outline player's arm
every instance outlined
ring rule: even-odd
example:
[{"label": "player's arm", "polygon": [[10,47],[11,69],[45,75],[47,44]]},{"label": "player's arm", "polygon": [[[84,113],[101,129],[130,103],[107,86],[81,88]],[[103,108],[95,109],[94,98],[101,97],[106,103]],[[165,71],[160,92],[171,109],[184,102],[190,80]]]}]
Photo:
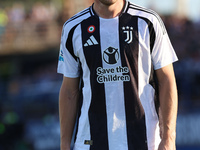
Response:
[{"label": "player's arm", "polygon": [[60,126],[60,130],[61,146],[61,150],[70,150],[70,148],[71,140],[75,124],[77,112],[77,108],[79,93],[79,78],[73,78],[63,77],[63,80],[62,85],[60,90],[59,99],[59,110]]},{"label": "player's arm", "polygon": [[160,69],[156,70],[157,78],[158,76],[159,90],[160,107],[160,111],[162,126],[162,134],[161,136],[162,140],[161,142],[158,150],[175,150],[175,145],[176,129],[177,109],[178,99],[177,94],[177,90],[174,72],[172,63],[169,65],[164,67]]}]

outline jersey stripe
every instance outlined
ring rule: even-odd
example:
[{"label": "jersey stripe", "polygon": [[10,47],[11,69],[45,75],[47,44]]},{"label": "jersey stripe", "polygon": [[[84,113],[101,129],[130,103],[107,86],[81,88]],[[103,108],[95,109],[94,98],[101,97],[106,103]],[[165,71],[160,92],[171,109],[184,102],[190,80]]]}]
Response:
[{"label": "jersey stripe", "polygon": [[73,38],[72,39],[74,32],[75,28],[79,25],[78,24],[72,28],[69,33],[68,37],[66,41],[66,47],[69,52],[76,61],[79,59],[75,56],[74,51],[72,40]]},{"label": "jersey stripe", "polygon": [[138,88],[139,97],[143,106],[145,112],[146,128],[147,140],[149,150],[150,149],[155,149],[156,146],[157,148],[155,137],[154,139],[155,135],[158,136],[153,130],[152,132],[152,127],[157,128],[156,126],[158,122],[158,119],[157,119],[154,107],[154,91],[155,91],[151,85],[149,83],[151,79],[153,76],[154,71],[151,58],[150,45],[150,38],[151,34],[150,30],[144,30],[143,31],[144,27],[148,26],[148,22],[146,22],[144,18],[140,18],[139,16],[138,23],[138,27],[140,32],[139,37],[139,41],[145,41],[147,46],[139,45],[138,69],[139,81],[139,90]]},{"label": "jersey stripe", "polygon": [[[93,144],[90,146],[90,150],[98,150],[96,149],[108,150],[108,143],[107,122],[106,108],[105,95],[105,91],[104,84],[99,84],[97,81],[96,67],[97,68],[102,66],[101,48],[99,44],[97,44],[99,45],[88,46],[86,47],[85,48],[83,44],[83,49],[87,65],[88,65],[90,72],[90,80],[92,92],[91,103],[89,110],[89,119],[90,127],[91,139]],[[88,39],[89,39],[92,34],[97,41],[99,43],[100,43],[99,18],[95,17],[91,17],[81,23],[82,33],[82,40],[84,44]],[[95,26],[95,30],[93,33],[89,33],[87,29],[91,25]]]},{"label": "jersey stripe", "polygon": [[[98,69],[111,69],[112,71],[113,72],[105,73],[99,73],[99,77],[107,78],[104,81],[106,102],[107,118],[108,133],[109,149],[112,150],[128,150],[127,140],[126,119],[124,100],[124,93],[123,82],[121,81],[111,81],[113,78],[120,77],[124,77],[122,69],[118,68],[122,68],[120,52],[119,41],[119,20],[117,16],[116,18],[112,19],[100,19],[100,30],[101,45],[103,67],[103,68]],[[112,78],[110,81],[108,78],[110,77]]]},{"label": "jersey stripe", "polygon": [[152,22],[148,20],[149,19],[142,17],[138,17],[142,19],[147,23],[149,31],[150,36],[149,41],[150,39],[149,43],[150,41],[150,53],[152,53],[155,41],[156,37],[155,31],[153,26]]},{"label": "jersey stripe", "polygon": [[143,150],[147,150],[147,142],[146,144],[147,139],[146,134],[145,117],[144,110],[141,103],[137,92],[138,90],[138,53],[139,49],[138,32],[138,27],[137,23],[138,21],[138,17],[135,17],[128,14],[124,14],[124,15],[120,17],[120,21],[119,28],[121,28],[125,26],[132,26],[134,31],[133,36],[134,34],[133,41],[129,44],[128,44],[124,41],[125,37],[124,33],[120,30],[120,37],[122,38],[120,41],[121,57],[122,65],[124,66],[128,66],[130,71],[129,76],[130,74],[131,81],[129,82],[124,82],[124,87],[126,118],[127,130],[128,146],[129,150],[135,150],[139,149]]}]

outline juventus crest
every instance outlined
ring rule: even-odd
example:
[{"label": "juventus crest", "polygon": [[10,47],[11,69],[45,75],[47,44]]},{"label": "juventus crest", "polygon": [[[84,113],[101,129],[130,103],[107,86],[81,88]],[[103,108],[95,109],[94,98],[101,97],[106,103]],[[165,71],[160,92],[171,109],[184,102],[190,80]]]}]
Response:
[{"label": "juventus crest", "polygon": [[133,39],[133,27],[125,26],[127,27],[122,27],[123,33],[127,34],[126,35],[125,43],[126,41],[129,45],[132,41]]}]

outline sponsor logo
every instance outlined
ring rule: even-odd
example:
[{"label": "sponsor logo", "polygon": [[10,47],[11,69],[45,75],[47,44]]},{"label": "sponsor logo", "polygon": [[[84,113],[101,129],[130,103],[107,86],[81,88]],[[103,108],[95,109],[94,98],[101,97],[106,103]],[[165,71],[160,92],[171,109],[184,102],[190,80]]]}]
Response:
[{"label": "sponsor logo", "polygon": [[90,25],[87,30],[89,33],[93,33],[95,30],[95,26],[94,25]]},{"label": "sponsor logo", "polygon": [[117,82],[121,81],[125,82],[130,81],[130,76],[128,75],[129,71],[129,68],[127,67],[117,66],[119,67],[108,68],[104,69],[106,68],[99,67],[96,69],[97,77],[97,82],[101,84],[103,83],[112,82]]},{"label": "sponsor logo", "polygon": [[133,27],[125,26],[127,27],[122,27],[123,33],[127,34],[126,35],[125,43],[126,41],[129,45],[132,41],[133,39]]},{"label": "sponsor logo", "polygon": [[103,53],[103,60],[108,64],[116,64],[119,59],[119,54],[118,49],[112,48],[114,47],[110,47],[106,49]]},{"label": "sponsor logo", "polygon": [[93,145],[93,140],[85,140],[84,143],[86,145]]},{"label": "sponsor logo", "polygon": [[129,68],[127,67],[117,66],[113,64],[117,64],[117,63],[119,59],[120,55],[118,51],[118,49],[112,47],[108,47],[103,53],[103,59],[105,63],[109,64],[110,67],[107,68],[99,67],[96,69],[97,78],[97,82],[101,84],[103,83],[112,82],[125,82],[130,81]]},{"label": "sponsor logo", "polygon": [[93,35],[89,37],[89,38],[84,45],[84,47],[95,45],[98,45],[99,44]]},{"label": "sponsor logo", "polygon": [[63,61],[64,62],[63,52],[64,51],[60,50],[59,61]]}]

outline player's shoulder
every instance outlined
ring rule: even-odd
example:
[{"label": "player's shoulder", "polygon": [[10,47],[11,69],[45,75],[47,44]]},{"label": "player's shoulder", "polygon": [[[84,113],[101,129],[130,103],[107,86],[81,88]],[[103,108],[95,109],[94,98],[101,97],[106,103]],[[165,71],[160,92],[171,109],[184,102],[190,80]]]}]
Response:
[{"label": "player's shoulder", "polygon": [[90,17],[91,15],[91,7],[89,7],[79,12],[70,18],[64,23],[63,28],[65,30],[69,30],[80,23],[81,22],[86,19]]},{"label": "player's shoulder", "polygon": [[161,19],[160,17],[155,11],[148,8],[143,7],[130,2],[129,1],[127,9],[127,13],[129,13],[131,15],[138,15],[139,17],[143,17],[148,19],[151,20],[155,19],[159,20]]},{"label": "player's shoulder", "polygon": [[158,23],[165,32],[165,27],[163,22],[161,18],[158,14],[158,13],[151,9],[147,8],[134,4],[130,2],[128,2],[127,10],[126,12],[131,15],[134,16],[136,16],[144,19],[149,21],[154,25],[158,25]]}]

